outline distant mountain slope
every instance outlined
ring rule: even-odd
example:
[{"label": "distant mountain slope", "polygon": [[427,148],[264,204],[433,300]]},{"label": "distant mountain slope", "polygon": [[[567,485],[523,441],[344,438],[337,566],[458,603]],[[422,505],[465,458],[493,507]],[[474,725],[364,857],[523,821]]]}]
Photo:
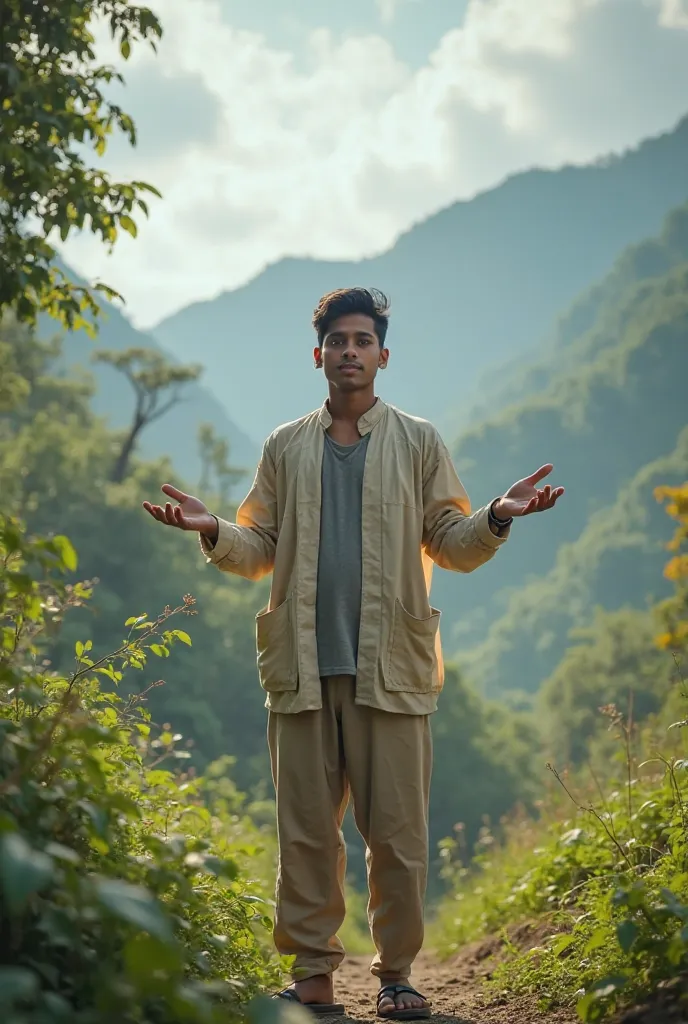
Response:
[{"label": "distant mountain slope", "polygon": [[[141,454],[147,457],[169,456],[182,479],[192,485],[199,479],[199,461],[197,438],[198,425],[203,422],[212,423],[218,435],[230,441],[233,463],[253,473],[259,448],[229,416],[224,406],[206,384],[207,371],[198,383],[194,383],[185,388],[183,401],[166,415],[145,430],[141,442]],[[104,311],[99,323],[99,332],[95,342],[82,332],[68,334],[64,340],[65,363],[71,367],[81,366],[95,376],[97,388],[92,404],[95,412],[105,417],[114,428],[124,427],[130,422],[134,404],[131,387],[120,373],[108,366],[94,363],[91,357],[98,347],[121,350],[131,347],[151,348],[160,351],[161,347],[153,336],[135,329],[122,313],[110,304],[101,303]],[[199,361],[191,351],[182,361],[191,363]],[[51,333],[51,324],[45,324],[44,333]]]},{"label": "distant mountain slope", "polygon": [[[552,330],[534,352],[532,361],[526,362],[521,358],[505,363],[498,378],[493,381],[484,400],[474,410],[474,423],[499,409],[523,400],[526,396],[541,392],[557,375],[584,362],[588,362],[604,349],[615,345],[630,320],[636,319],[652,281],[686,259],[688,252],[688,204],[673,211],[664,224],[661,236],[647,239],[626,249],[603,279],[581,295],[562,313]],[[637,289],[629,302],[629,285],[646,281],[645,287]]]},{"label": "distant mountain slope", "polygon": [[[677,438],[688,421],[688,205],[671,215],[660,237],[623,255],[612,272],[573,307],[589,313],[577,321],[583,332],[576,338],[572,319],[560,323],[558,345],[537,369],[539,388],[525,387],[530,396],[462,435],[454,452],[459,470],[476,505],[498,493],[517,475],[551,459],[556,467],[554,482],[566,485],[567,494],[556,511],[515,524],[513,538],[494,561],[470,579],[470,585],[445,573],[438,572],[432,599],[445,610],[444,638],[448,648],[470,662],[477,680],[491,689],[510,688],[533,690],[539,683],[537,664],[547,673],[561,651],[562,621],[574,625],[570,602],[582,608],[626,601],[643,607],[647,594],[647,576],[631,535],[642,472],[676,449]],[[614,507],[612,516],[620,542],[611,544],[609,558],[600,547],[591,558],[560,547],[578,541],[590,554],[590,536],[600,529],[594,513]],[[569,575],[557,598],[553,585],[568,566]],[[688,466],[678,456],[673,471],[688,474]],[[633,498],[619,499],[620,491],[634,486]],[[660,555],[656,553],[651,564],[659,574]],[[626,562],[612,561],[617,546]],[[526,658],[523,647],[530,644],[534,652]],[[652,260],[639,260],[639,255],[650,253]],[[540,658],[535,649],[551,652]]]},{"label": "distant mountain slope", "polygon": [[554,670],[570,640],[571,629],[591,623],[596,606],[612,611],[628,605],[641,609],[672,592],[661,571],[668,558],[666,546],[674,531],[672,524],[653,496],[655,486],[677,485],[688,479],[688,428],[681,433],[674,451],[645,465],[619,493],[614,503],[593,514],[577,540],[559,546],[554,564],[547,574],[531,578],[508,595],[506,611],[492,625],[482,643],[462,655],[461,663],[489,694],[514,689],[531,692]]},{"label": "distant mountain slope", "polygon": [[544,336],[555,317],[607,270],[625,247],[657,232],[667,211],[688,199],[688,122],[686,118],[674,131],[648,141],[628,153],[588,166],[522,173],[470,201],[459,202],[408,231],[391,250],[374,259],[343,263],[289,259],[272,266],[244,287],[187,307],[154,328],[155,337],[180,359],[186,360],[191,352],[213,371],[206,382],[223,404],[231,393],[230,415],[258,440],[277,424],[301,414],[320,403],[324,393],[322,379],[311,368],[312,333],[309,324],[311,311],[320,295],[332,287],[367,283],[388,290],[393,302],[390,368],[382,385],[382,396],[415,414],[430,417],[448,434],[464,423],[476,399],[479,379],[504,376],[504,360],[518,359]]}]

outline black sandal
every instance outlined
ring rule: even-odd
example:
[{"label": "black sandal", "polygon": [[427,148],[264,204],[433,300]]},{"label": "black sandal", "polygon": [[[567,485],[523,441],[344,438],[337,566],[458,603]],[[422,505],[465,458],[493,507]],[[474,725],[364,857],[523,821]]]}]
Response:
[{"label": "black sandal", "polygon": [[345,1013],[345,1008],[343,1004],[304,1003],[293,988],[287,988],[275,994],[272,998],[285,1000],[299,1005],[306,1009],[314,1015],[319,1017],[338,1016],[343,1016]]},{"label": "black sandal", "polygon": [[[377,997],[377,1018],[400,1021],[422,1019],[428,1019],[431,1015],[431,1010],[429,1000],[415,989],[409,986],[401,984],[390,984],[381,988]],[[388,1012],[380,1012],[380,1004],[386,997],[396,1003],[396,997],[405,993],[413,995],[427,1003],[426,1007],[410,1008],[396,1008]]]}]

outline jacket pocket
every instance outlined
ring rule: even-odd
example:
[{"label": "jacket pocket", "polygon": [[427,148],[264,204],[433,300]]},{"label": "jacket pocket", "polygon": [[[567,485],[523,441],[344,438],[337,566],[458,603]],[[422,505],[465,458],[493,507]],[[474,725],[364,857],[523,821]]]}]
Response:
[{"label": "jacket pocket", "polygon": [[290,597],[274,609],[260,611],[256,617],[256,634],[257,662],[260,682],[265,691],[272,692],[296,691],[298,678],[296,650],[293,628],[292,609],[292,601]]},{"label": "jacket pocket", "polygon": [[436,609],[432,609],[429,617],[420,619],[410,614],[397,598],[395,606],[394,621],[390,644],[388,670],[384,688],[390,691],[421,693],[430,693],[437,690],[438,670],[435,648],[441,613]]}]

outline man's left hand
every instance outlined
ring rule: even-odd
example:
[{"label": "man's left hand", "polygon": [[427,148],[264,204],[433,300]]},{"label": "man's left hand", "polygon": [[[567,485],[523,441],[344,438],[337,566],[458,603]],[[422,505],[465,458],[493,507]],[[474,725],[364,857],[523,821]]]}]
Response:
[{"label": "man's left hand", "polygon": [[537,486],[541,481],[551,473],[554,468],[552,464],[546,464],[538,469],[535,473],[514,483],[505,494],[493,503],[493,513],[497,518],[506,520],[512,517],[519,517],[553,508],[558,499],[564,494],[564,487],[553,488],[548,484],[541,488]]}]

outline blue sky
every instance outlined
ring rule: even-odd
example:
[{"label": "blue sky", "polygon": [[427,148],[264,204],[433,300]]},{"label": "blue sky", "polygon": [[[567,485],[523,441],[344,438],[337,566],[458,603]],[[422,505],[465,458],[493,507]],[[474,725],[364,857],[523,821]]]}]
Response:
[{"label": "blue sky", "polygon": [[102,277],[125,294],[129,316],[145,327],[185,304],[237,286],[286,254],[352,260],[387,249],[407,227],[459,198],[468,198],[524,168],[590,161],[673,127],[688,111],[688,0],[245,0],[153,0],[165,31],[158,55],[139,47],[125,65],[102,34],[101,57],[121,63],[127,84],[114,96],[138,123],[139,143],[135,150],[114,139],[103,163],[117,178],[149,180],[162,191],[135,243],[124,237],[111,257],[88,235],[68,241],[63,253],[86,278]]},{"label": "blue sky", "polygon": [[239,27],[262,33],[270,45],[287,48],[303,59],[308,32],[324,24],[337,34],[361,35],[370,32],[378,32],[387,38],[401,59],[413,67],[422,67],[448,30],[460,23],[467,5],[467,0],[338,0],[300,0],[296,3],[273,0],[250,4],[242,0],[222,0],[222,10],[227,21]]}]

